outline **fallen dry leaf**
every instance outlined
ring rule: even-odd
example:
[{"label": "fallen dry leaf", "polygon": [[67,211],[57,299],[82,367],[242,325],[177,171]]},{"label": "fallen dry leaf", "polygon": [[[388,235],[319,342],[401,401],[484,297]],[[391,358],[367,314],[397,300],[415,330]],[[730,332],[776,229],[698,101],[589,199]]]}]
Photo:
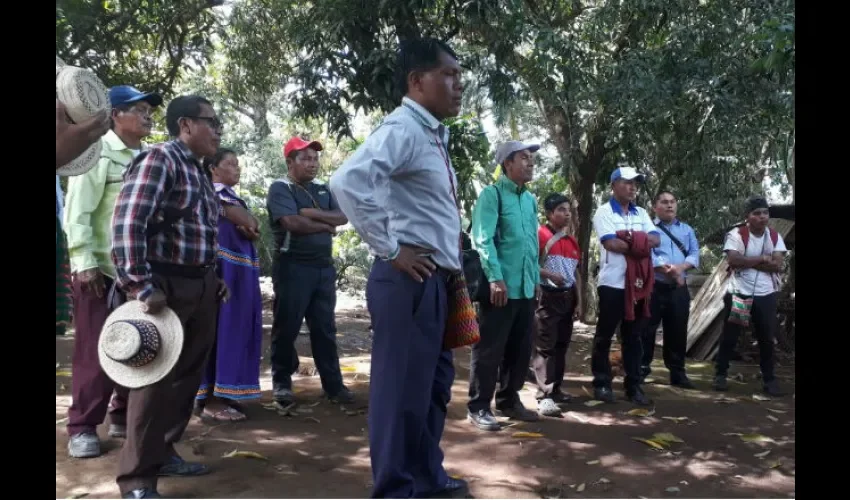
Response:
[{"label": "fallen dry leaf", "polygon": [[594,407],[598,405],[604,404],[604,402],[599,400],[589,400],[584,403],[584,405],[590,407]]},{"label": "fallen dry leaf", "polygon": [[771,453],[771,450],[766,450],[766,451],[754,454],[754,456],[761,459],[765,457]]},{"label": "fallen dry leaf", "polygon": [[676,436],[671,433],[657,433],[652,436],[652,440],[661,442],[670,443],[684,443],[684,440]]},{"label": "fallen dry leaf", "polygon": [[72,375],[70,370],[57,370],[56,372],[56,376],[65,377],[71,377],[71,375]]},{"label": "fallen dry leaf", "polygon": [[730,404],[736,403],[739,401],[735,398],[731,398],[723,396],[721,396],[713,400],[715,403]]},{"label": "fallen dry leaf", "polygon": [[582,386],[582,389],[585,394],[590,397],[592,397],[592,393],[584,386]]},{"label": "fallen dry leaf", "polygon": [[582,483],[578,485],[576,489],[577,492],[583,492],[585,489],[586,488],[586,484],[584,483]]},{"label": "fallen dry leaf", "polygon": [[516,432],[512,434],[512,438],[540,438],[544,437],[544,435],[540,433],[532,432]]},{"label": "fallen dry leaf", "polygon": [[655,441],[650,439],[640,438],[635,437],[634,440],[641,442],[648,445],[654,449],[660,450],[664,450],[666,447],[666,443],[660,442]]},{"label": "fallen dry leaf", "polygon": [[776,442],[772,438],[759,434],[745,434],[740,436],[740,439],[745,442],[755,443]]},{"label": "fallen dry leaf", "polygon": [[752,395],[752,399],[756,401],[769,401],[773,400],[769,397],[761,394],[756,393]]},{"label": "fallen dry leaf", "polygon": [[778,468],[782,466],[782,464],[780,460],[777,460],[772,463],[769,466],[770,469],[774,469]]},{"label": "fallen dry leaf", "polygon": [[765,408],[769,411],[773,413],[780,414],[784,414],[788,412],[784,410],[769,408]]},{"label": "fallen dry leaf", "polygon": [[774,422],[778,422],[780,420],[777,417],[770,415],[765,416],[770,420]]},{"label": "fallen dry leaf", "polygon": [[626,414],[630,416],[645,417],[649,417],[655,414],[655,410],[653,408],[652,410],[643,408],[635,408],[626,412]]},{"label": "fallen dry leaf", "polygon": [[342,372],[355,372],[357,371],[356,367],[352,366],[343,366],[340,368]]},{"label": "fallen dry leaf", "polygon": [[309,417],[305,417],[305,420],[317,423],[321,423],[322,422],[318,419],[314,417],[308,416]]},{"label": "fallen dry leaf", "polygon": [[78,499],[83,498],[89,495],[89,493],[87,492],[83,492],[81,493],[75,494],[68,497],[70,499]]},{"label": "fallen dry leaf", "polygon": [[674,486],[672,487],[667,487],[665,491],[669,493],[676,493],[680,492],[680,488]]},{"label": "fallen dry leaf", "polygon": [[683,422],[687,421],[690,418],[686,416],[681,417],[663,416],[662,419],[673,421],[677,423]]},{"label": "fallen dry leaf", "polygon": [[244,451],[234,450],[221,456],[224,458],[233,458],[237,457],[258,459],[259,460],[268,461],[268,458],[256,452],[250,451]]},{"label": "fallen dry leaf", "polygon": [[596,465],[600,463],[600,460],[592,460],[585,463],[588,465]]}]

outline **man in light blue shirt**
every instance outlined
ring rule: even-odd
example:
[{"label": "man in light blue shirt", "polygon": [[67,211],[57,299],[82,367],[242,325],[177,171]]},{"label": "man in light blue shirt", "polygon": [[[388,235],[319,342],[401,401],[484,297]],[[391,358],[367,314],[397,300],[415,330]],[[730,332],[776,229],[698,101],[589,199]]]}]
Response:
[{"label": "man in light blue shirt", "polygon": [[440,122],[459,113],[462,91],[457,55],[444,43],[434,39],[413,39],[403,43],[398,55],[399,82],[404,99],[330,179],[329,186],[343,213],[376,256],[365,291],[373,328],[368,424],[373,480],[372,498],[464,498],[469,492],[465,481],[449,477],[442,464],[443,454],[440,447],[454,375],[452,351],[443,349],[443,339],[448,310],[447,281],[450,274],[461,271],[461,223],[457,200],[457,180],[448,155],[448,128]]},{"label": "man in light blue shirt", "polygon": [[653,249],[653,264],[656,270],[655,281],[651,303],[651,318],[642,336],[643,352],[641,367],[641,374],[644,379],[650,374],[658,326],[663,324],[663,357],[665,365],[669,371],[671,385],[684,388],[695,388],[686,375],[685,365],[686,345],[690,303],[690,296],[686,281],[688,271],[699,266],[699,245],[694,230],[688,225],[677,218],[677,199],[671,191],[661,191],[656,195],[653,207],[656,217],[654,224],[659,229],[660,245]]}]

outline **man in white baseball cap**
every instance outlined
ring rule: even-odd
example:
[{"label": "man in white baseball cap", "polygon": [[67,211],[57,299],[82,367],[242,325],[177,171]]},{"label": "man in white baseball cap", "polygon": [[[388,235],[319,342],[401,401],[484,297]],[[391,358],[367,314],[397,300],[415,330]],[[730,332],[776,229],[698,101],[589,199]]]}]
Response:
[{"label": "man in white baseball cap", "polygon": [[499,168],[503,169],[503,166],[506,160],[510,159],[515,153],[522,151],[527,151],[532,154],[536,152],[540,149],[540,145],[536,144],[527,144],[520,141],[512,140],[513,141],[508,141],[500,145],[497,149],[495,155],[495,161]]},{"label": "man in white baseball cap", "polygon": [[527,187],[534,175],[534,154],[541,146],[517,141],[510,141],[499,146],[494,157],[505,173],[497,181],[482,190],[472,213],[471,236],[473,245],[480,255],[483,272],[489,284],[479,302],[481,307],[480,324],[481,340],[471,348],[468,420],[480,430],[497,431],[502,428],[491,409],[491,401],[495,398],[496,411],[514,420],[537,421],[538,413],[524,408],[518,394],[524,385],[532,353],[531,329],[540,281],[538,258],[537,217],[538,209],[537,200]]}]

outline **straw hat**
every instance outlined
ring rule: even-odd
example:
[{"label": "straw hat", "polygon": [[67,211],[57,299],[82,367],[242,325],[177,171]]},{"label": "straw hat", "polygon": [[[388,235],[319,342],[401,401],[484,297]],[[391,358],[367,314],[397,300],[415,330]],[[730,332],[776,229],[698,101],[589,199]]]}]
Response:
[{"label": "straw hat", "polygon": [[183,326],[175,312],[168,308],[155,315],[148,314],[142,311],[143,302],[136,300],[132,300],[120,306],[111,313],[102,329],[98,345],[99,358],[102,369],[113,381],[122,386],[133,389],[151,385],[163,379],[175,366],[181,353],[184,340]]},{"label": "straw hat", "polygon": [[[56,57],[56,98],[66,106],[67,114],[76,124],[88,119],[103,110],[109,112],[111,108],[107,89],[98,77],[90,71],[74,66],[66,65],[60,58]],[[83,174],[92,168],[98,161],[102,147],[100,138],[70,163],[59,168],[56,173],[62,176],[70,176]]]}]

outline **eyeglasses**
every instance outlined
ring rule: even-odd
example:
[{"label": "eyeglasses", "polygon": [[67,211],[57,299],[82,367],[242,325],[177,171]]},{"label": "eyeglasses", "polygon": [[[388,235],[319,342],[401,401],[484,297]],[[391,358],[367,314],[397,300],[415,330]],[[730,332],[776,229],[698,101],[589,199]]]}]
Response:
[{"label": "eyeglasses", "polygon": [[191,116],[184,116],[183,118],[191,119],[196,120],[200,120],[206,122],[211,128],[215,130],[219,130],[223,128],[223,123],[216,117]]},{"label": "eyeglasses", "polygon": [[151,118],[152,116],[153,110],[149,109],[143,109],[136,107],[132,107],[121,112],[124,112],[134,114],[140,117],[145,118]]}]

